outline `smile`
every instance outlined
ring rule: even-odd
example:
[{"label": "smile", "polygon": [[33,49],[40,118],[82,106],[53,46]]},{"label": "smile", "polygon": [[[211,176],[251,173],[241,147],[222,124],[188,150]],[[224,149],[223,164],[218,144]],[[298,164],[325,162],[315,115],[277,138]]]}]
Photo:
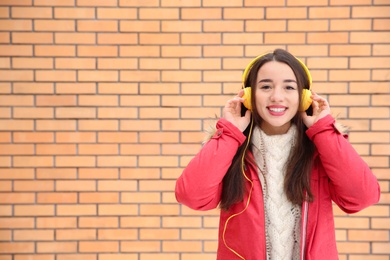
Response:
[{"label": "smile", "polygon": [[284,112],[287,108],[282,108],[278,107],[280,108],[273,107],[269,107],[268,109],[273,112],[278,113]]}]

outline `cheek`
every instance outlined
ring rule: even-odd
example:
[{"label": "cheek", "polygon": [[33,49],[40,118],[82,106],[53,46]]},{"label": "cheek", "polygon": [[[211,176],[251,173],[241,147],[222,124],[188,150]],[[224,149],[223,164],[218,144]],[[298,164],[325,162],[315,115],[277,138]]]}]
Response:
[{"label": "cheek", "polygon": [[261,105],[264,105],[266,101],[266,97],[264,97],[264,95],[255,94],[255,104],[258,111],[259,111],[264,107]]},{"label": "cheek", "polygon": [[256,91],[254,95],[255,99],[255,103],[258,104],[258,103],[262,103],[264,102],[266,98],[265,94],[258,91]]},{"label": "cheek", "polygon": [[298,106],[299,106],[300,103],[299,96],[298,92],[295,92],[294,94],[290,96],[290,103],[295,105]]}]

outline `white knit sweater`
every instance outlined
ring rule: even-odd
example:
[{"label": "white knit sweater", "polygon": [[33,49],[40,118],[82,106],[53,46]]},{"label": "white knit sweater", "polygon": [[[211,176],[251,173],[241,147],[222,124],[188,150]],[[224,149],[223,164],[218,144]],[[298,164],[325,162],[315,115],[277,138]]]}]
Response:
[{"label": "white knit sweater", "polygon": [[274,260],[284,260],[299,259],[301,209],[298,205],[294,205],[288,200],[284,190],[284,185],[285,167],[295,138],[296,128],[293,124],[285,135],[267,135],[259,128],[255,128],[252,139],[254,153],[256,161],[259,167],[259,176],[263,187],[264,197],[265,219],[266,221],[267,259]]}]

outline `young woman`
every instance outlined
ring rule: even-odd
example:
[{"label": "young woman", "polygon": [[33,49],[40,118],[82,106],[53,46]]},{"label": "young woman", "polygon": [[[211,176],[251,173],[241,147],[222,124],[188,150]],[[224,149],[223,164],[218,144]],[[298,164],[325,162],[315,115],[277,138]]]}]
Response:
[{"label": "young woman", "polygon": [[326,260],[338,259],[335,236],[332,203],[335,202],[345,213],[355,213],[379,201],[380,192],[378,182],[367,165],[348,142],[345,137],[335,126],[335,120],[330,114],[330,108],[326,99],[310,91],[311,81],[310,72],[302,62],[286,51],[278,49],[273,52],[259,56],[248,65],[243,77],[243,89],[235,97],[227,102],[223,110],[223,115],[216,124],[216,132],[187,166],[177,181],[175,190],[177,201],[195,210],[208,210],[221,207],[217,259],[224,260],[244,259],[249,260],[281,260],[285,259]]}]

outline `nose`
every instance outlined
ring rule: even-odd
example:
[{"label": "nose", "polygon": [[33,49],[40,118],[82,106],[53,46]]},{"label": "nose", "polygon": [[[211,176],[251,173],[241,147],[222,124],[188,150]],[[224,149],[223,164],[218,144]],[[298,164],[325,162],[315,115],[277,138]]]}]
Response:
[{"label": "nose", "polygon": [[283,100],[283,91],[281,87],[276,86],[276,87],[273,88],[270,98],[272,102],[278,102]]}]

